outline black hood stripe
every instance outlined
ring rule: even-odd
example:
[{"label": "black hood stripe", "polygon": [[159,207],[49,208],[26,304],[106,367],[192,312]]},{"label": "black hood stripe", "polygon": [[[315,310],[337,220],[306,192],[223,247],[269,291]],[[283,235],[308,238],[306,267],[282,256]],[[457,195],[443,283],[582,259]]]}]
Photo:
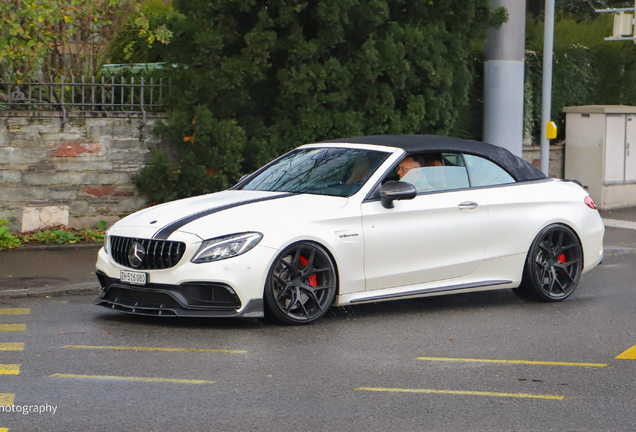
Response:
[{"label": "black hood stripe", "polygon": [[244,205],[264,201],[272,200],[287,197],[295,195],[291,193],[285,193],[279,195],[259,198],[237,202],[205,210],[182,218],[167,225],[158,231],[153,237],[154,239],[163,240],[167,240],[171,234],[180,228],[193,221],[206,216],[225,210]]}]

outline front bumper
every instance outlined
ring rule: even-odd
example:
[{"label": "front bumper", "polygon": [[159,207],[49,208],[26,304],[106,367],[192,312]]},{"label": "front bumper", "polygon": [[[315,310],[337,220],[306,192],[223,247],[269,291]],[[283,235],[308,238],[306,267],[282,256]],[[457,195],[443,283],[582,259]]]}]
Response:
[{"label": "front bumper", "polygon": [[94,303],[107,308],[133,314],[155,316],[221,317],[263,317],[263,299],[251,299],[243,308],[238,297],[228,285],[206,282],[190,282],[179,285],[157,284],[151,284],[141,287],[123,283],[120,280],[108,277],[105,273],[97,271],[97,275],[102,287]]},{"label": "front bumper", "polygon": [[158,270],[144,270],[148,276],[146,285],[135,285],[120,281],[120,270],[135,270],[120,265],[102,248],[97,255],[96,272],[102,288],[94,303],[107,308],[133,314],[160,316],[220,317],[263,317],[263,289],[268,268],[277,251],[270,248],[257,246],[247,253],[234,258],[206,264],[195,264],[190,262],[191,257],[198,248],[198,243],[190,246],[179,263],[175,267]]}]

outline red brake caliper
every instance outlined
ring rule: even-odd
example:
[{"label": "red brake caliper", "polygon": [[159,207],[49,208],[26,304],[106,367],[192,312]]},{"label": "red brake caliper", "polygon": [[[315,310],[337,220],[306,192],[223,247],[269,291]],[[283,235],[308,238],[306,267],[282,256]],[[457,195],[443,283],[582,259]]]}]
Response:
[{"label": "red brake caliper", "polygon": [[[316,287],[317,285],[316,274],[312,274],[308,279],[308,282],[310,286]],[[300,257],[300,261],[303,267],[306,267],[308,263],[308,260],[305,258],[301,256]]]},{"label": "red brake caliper", "polygon": [[[558,261],[561,263],[565,263],[566,261],[565,254],[561,254],[558,258]],[[563,271],[561,270],[558,271],[559,274],[563,274]]]}]

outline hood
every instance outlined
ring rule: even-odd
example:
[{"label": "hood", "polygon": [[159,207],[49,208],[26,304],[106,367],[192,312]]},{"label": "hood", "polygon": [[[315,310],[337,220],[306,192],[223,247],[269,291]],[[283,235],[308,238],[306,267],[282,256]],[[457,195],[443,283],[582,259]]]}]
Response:
[{"label": "hood", "polygon": [[166,240],[176,231],[194,234],[202,238],[209,238],[235,232],[257,230],[265,224],[273,223],[280,224],[289,218],[298,219],[314,219],[325,211],[332,211],[343,206],[348,202],[347,198],[318,195],[294,194],[279,192],[230,190],[221,192],[174,201],[149,208],[133,214],[116,223],[117,228],[136,231],[140,236]]}]

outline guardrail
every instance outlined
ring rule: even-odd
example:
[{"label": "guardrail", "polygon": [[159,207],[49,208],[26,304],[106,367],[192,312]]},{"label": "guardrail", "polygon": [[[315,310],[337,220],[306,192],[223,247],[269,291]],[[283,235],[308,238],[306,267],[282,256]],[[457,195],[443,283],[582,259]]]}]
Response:
[{"label": "guardrail", "polygon": [[145,111],[164,111],[165,96],[170,85],[170,80],[148,78],[105,78],[97,79],[93,75],[88,83],[86,77],[81,77],[81,81],[74,77],[68,82],[64,77],[56,78],[51,76],[49,82],[0,82],[0,110],[44,110],[63,111],[65,120],[67,111],[72,110],[99,112],[116,111],[130,113],[141,113],[145,116]]}]

